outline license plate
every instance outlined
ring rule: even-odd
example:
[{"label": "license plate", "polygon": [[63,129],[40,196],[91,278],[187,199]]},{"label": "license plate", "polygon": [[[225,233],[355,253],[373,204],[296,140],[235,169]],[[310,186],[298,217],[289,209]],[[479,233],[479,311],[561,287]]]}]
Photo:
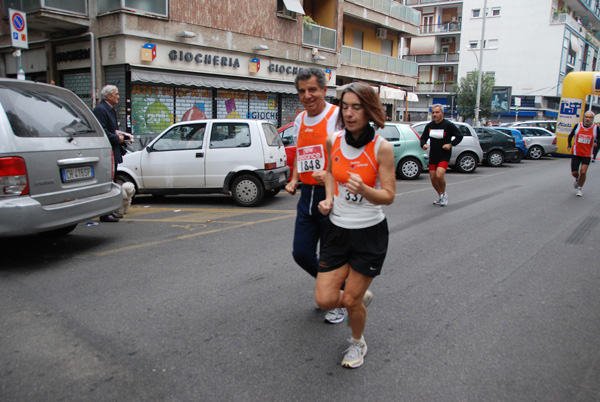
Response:
[{"label": "license plate", "polygon": [[94,171],[93,166],[86,166],[71,168],[67,168],[61,169],[62,179],[63,182],[68,182],[86,179],[94,178]]}]

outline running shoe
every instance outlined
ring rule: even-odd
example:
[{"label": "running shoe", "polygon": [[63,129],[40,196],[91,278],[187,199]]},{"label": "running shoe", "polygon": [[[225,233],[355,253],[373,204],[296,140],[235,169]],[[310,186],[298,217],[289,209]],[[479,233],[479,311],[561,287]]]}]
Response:
[{"label": "running shoe", "polygon": [[369,305],[372,301],[374,297],[373,293],[369,290],[368,289],[365,293],[365,294],[363,297],[363,303],[367,308]]},{"label": "running shoe", "polygon": [[574,185],[574,189],[578,190],[577,189],[579,188],[578,179],[575,179]]},{"label": "running shoe", "polygon": [[442,199],[441,195],[440,198],[439,198],[433,202],[433,205],[441,205],[441,197]]},{"label": "running shoe", "polygon": [[332,310],[331,310],[325,315],[324,320],[324,321],[328,323],[333,324],[341,323],[345,318],[347,314],[345,308],[336,308]]},{"label": "running shoe", "polygon": [[344,351],[345,354],[342,362],[342,366],[348,368],[357,368],[361,366],[364,362],[364,357],[367,353],[367,346],[364,340],[360,342],[355,342],[351,339],[347,341],[352,345]]},{"label": "running shoe", "polygon": [[447,206],[448,204],[448,198],[446,194],[442,194],[440,200],[440,206],[443,207]]},{"label": "running shoe", "polygon": [[577,197],[581,197],[583,196],[582,191],[582,190],[583,189],[579,188],[576,194]]}]

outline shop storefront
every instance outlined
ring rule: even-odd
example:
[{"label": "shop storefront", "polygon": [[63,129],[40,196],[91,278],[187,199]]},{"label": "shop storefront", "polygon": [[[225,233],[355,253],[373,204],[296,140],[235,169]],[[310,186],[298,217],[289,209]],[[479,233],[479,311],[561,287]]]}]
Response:
[{"label": "shop storefront", "polygon": [[[311,66],[292,63],[279,64],[273,59],[212,49],[200,51],[196,48],[177,45],[146,43],[127,38],[123,40],[125,49],[138,49],[137,53],[131,50],[126,52],[126,65],[112,68],[122,71],[127,95],[124,124],[136,139],[136,148],[142,147],[155,136],[175,122],[206,118],[244,118],[268,120],[278,127],[292,121],[303,108],[299,100],[294,84],[294,79],[301,68]],[[335,83],[334,72],[324,68],[328,82]],[[332,87],[327,94],[334,97],[335,91]],[[116,76],[111,80],[116,83],[122,81]]]}]

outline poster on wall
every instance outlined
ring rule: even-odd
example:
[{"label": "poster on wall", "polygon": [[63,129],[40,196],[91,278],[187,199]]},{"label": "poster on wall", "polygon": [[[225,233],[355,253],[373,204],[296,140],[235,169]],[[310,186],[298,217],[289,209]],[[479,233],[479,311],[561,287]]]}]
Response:
[{"label": "poster on wall", "polygon": [[176,105],[177,117],[176,122],[183,121],[198,120],[203,119],[212,118],[212,91],[207,89],[187,88],[177,88]]},{"label": "poster on wall", "polygon": [[156,135],[168,128],[174,121],[174,88],[164,86],[150,85],[142,85],[132,84],[131,101],[132,129],[132,134],[151,134]]},{"label": "poster on wall", "polygon": [[510,112],[510,107],[511,95],[512,87],[508,86],[509,87],[492,86],[492,93],[491,114],[501,114]]}]

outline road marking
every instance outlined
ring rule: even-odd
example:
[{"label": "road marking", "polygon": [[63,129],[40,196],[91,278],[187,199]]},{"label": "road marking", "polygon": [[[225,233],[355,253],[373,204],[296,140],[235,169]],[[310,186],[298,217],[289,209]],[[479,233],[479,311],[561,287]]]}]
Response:
[{"label": "road marking", "polygon": [[[227,221],[217,221],[209,219],[210,223],[225,223],[230,226],[176,236],[166,239],[141,243],[110,250],[90,253],[97,256],[103,256],[163,244],[180,240],[184,240],[195,237],[224,231],[249,226],[280,220],[295,218],[297,211],[283,210],[252,210],[248,211],[230,210],[218,210],[206,208],[186,208],[178,210],[191,212],[200,210],[204,213],[211,211],[222,212],[226,214],[238,216],[252,214],[277,214],[277,216],[267,218],[248,222],[243,222],[237,221],[234,223]],[[188,225],[172,225],[172,227],[180,227],[187,230],[195,230],[190,225],[198,224],[198,220],[190,222],[185,220],[186,214],[178,214],[172,218],[150,219],[123,218],[124,221],[129,220],[133,222],[137,221],[152,222],[188,222]],[[134,209],[130,209],[130,215],[134,216],[141,215],[147,215],[160,210],[164,212],[169,211],[174,211],[173,208],[142,208],[145,210],[138,214]],[[208,227],[208,225],[202,224],[200,229]],[[197,214],[188,214],[193,215],[197,218]],[[206,218],[203,222],[207,222]]]}]

